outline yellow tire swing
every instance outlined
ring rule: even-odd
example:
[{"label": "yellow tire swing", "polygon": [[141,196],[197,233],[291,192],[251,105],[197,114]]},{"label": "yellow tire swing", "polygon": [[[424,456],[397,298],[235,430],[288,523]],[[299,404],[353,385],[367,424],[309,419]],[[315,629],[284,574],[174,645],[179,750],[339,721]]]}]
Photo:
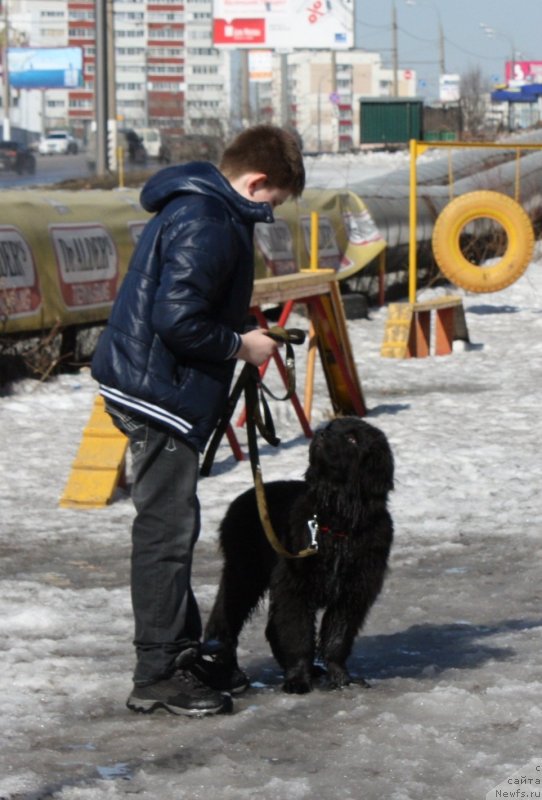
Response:
[{"label": "yellow tire swing", "polygon": [[[435,223],[432,238],[432,246],[435,259],[441,271],[451,282],[469,291],[481,293],[498,291],[512,284],[523,274],[532,259],[535,240],[532,224],[524,209],[514,200],[508,196],[494,191],[482,190],[467,193],[452,200],[440,213]],[[493,220],[501,225],[507,235],[507,245],[503,256],[495,263],[489,266],[479,266],[467,260],[460,247],[460,238],[464,227],[474,220],[481,218]]]}]

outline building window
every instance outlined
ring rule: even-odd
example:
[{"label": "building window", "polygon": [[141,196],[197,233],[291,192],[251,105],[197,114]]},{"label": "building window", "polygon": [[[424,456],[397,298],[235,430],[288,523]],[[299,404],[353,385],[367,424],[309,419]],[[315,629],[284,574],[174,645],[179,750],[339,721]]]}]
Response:
[{"label": "building window", "polygon": [[140,38],[145,38],[146,32],[143,28],[125,29],[120,28],[115,30],[115,36],[118,38],[133,38],[131,39]]},{"label": "building window", "polygon": [[119,12],[115,11],[114,17],[116,21],[129,21],[144,22],[144,12]]},{"label": "building window", "polygon": [[162,58],[166,57],[177,58],[181,58],[184,52],[179,48],[155,47],[150,47],[147,52],[149,58]]},{"label": "building window", "polygon": [[69,106],[70,109],[89,109],[89,110],[93,109],[93,103],[92,99],[84,100],[86,99],[71,99],[70,97]]},{"label": "building window", "polygon": [[204,74],[217,74],[219,70],[218,65],[195,65],[192,69],[192,74],[196,75],[197,74],[203,75]]},{"label": "building window", "polygon": [[93,10],[70,10],[69,16],[71,21],[83,21],[88,20],[92,21],[96,18]]},{"label": "building window", "polygon": [[144,60],[145,48],[137,47],[117,47],[115,50],[118,55],[123,56],[138,56]]},{"label": "building window", "polygon": [[94,39],[95,35],[94,29],[89,27],[90,28],[69,28],[69,38],[79,39],[90,38]]}]

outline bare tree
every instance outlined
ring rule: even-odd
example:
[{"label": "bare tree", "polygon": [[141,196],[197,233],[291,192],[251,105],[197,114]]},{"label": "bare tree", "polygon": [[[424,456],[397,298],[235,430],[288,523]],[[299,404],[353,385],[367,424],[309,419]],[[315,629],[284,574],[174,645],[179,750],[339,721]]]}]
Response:
[{"label": "bare tree", "polygon": [[486,113],[488,109],[491,84],[488,78],[483,76],[480,66],[473,66],[460,76],[460,101],[464,130],[468,137],[480,137],[484,133]]}]

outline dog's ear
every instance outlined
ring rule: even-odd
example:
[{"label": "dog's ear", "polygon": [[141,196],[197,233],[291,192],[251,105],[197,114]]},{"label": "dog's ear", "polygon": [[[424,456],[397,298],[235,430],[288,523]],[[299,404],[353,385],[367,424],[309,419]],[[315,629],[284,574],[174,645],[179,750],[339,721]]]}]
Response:
[{"label": "dog's ear", "polygon": [[368,448],[361,448],[360,455],[359,475],[365,493],[370,496],[384,496],[394,489],[394,461],[392,452],[385,437],[382,433],[380,436],[375,437]]}]

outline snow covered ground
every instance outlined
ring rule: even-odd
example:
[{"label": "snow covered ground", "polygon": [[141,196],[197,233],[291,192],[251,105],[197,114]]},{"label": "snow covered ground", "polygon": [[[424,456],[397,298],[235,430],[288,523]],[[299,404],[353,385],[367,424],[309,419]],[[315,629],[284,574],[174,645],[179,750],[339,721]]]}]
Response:
[{"label": "snow covered ground", "polygon": [[[46,382],[21,381],[0,399],[2,446],[0,461],[0,649],[0,800],[116,800],[130,795],[157,800],[484,800],[488,792],[542,753],[542,646],[540,389],[542,385],[542,251],[540,247],[525,275],[511,287],[496,294],[463,294],[471,346],[458,345],[451,356],[404,360],[380,358],[387,309],[371,310],[370,318],[347,322],[369,414],[366,419],[386,431],[396,456],[396,487],[390,503],[396,530],[389,577],[352,654],[351,671],[367,678],[373,687],[289,697],[280,691],[281,677],[263,635],[265,611],[256,615],[243,635],[240,653],[255,686],[235,702],[234,715],[190,720],[165,715],[135,716],[125,709],[132,668],[132,623],[128,583],[129,534],[133,505],[125,494],[103,510],[70,510],[58,505],[95,396],[95,386],[87,371]],[[205,617],[213,601],[220,565],[216,549],[216,529],[229,501],[252,481],[248,462],[235,462],[226,443],[222,444],[212,475],[199,483],[204,525],[196,553],[195,588]],[[264,479],[303,476],[308,446],[290,405],[274,403],[273,409],[281,447],[261,447]],[[323,375],[317,367],[313,425],[332,414]],[[302,395],[304,349],[296,349]],[[541,795],[540,785],[525,784],[526,797]],[[301,315],[290,323],[307,327]]]}]

